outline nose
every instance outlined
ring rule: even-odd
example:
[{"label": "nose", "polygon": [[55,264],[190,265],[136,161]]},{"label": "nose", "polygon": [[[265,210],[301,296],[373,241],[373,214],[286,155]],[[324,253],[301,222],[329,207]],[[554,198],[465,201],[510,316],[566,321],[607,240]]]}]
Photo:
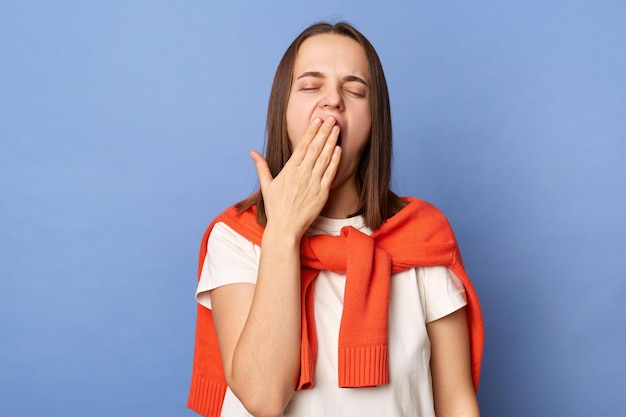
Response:
[{"label": "nose", "polygon": [[325,93],[321,99],[320,103],[320,107],[326,109],[330,109],[342,111],[344,106],[343,98],[341,92],[338,88],[327,88],[324,93]]}]

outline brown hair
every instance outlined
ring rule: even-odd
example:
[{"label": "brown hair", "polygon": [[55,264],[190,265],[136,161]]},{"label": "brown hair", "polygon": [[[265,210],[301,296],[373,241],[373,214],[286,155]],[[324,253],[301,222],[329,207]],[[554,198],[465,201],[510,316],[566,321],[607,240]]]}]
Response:
[{"label": "brown hair", "polygon": [[[296,56],[300,46],[308,38],[322,34],[336,34],[349,37],[361,45],[364,49],[367,57],[370,74],[370,96],[371,126],[370,139],[362,153],[357,172],[357,183],[361,206],[358,213],[363,213],[366,226],[375,231],[387,219],[392,216],[404,206],[405,202],[390,190],[392,146],[392,134],[390,104],[387,86],[381,62],[374,48],[364,35],[348,23],[340,22],[336,24],[317,23],[304,30],[290,45],[283,56],[277,68],[270,95],[267,115],[266,160],[273,178],[279,173],[291,155],[292,151],[287,131],[286,111],[291,89]],[[264,226],[267,222],[262,194],[260,190],[248,198],[238,203],[237,207],[243,211],[256,204],[257,208],[257,221]]]}]

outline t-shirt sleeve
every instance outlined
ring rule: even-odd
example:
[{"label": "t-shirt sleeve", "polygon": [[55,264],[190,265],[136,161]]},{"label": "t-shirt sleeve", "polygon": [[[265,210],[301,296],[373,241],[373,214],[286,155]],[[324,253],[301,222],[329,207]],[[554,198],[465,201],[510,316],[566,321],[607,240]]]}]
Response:
[{"label": "t-shirt sleeve", "polygon": [[260,247],[247,240],[224,223],[220,222],[215,224],[208,239],[207,250],[200,276],[196,293],[196,298],[199,303],[207,308],[211,309],[210,291],[221,286],[237,283],[256,283],[260,254]]},{"label": "t-shirt sleeve", "polygon": [[427,323],[434,321],[452,313],[461,308],[467,304],[465,289],[461,281],[449,268],[441,266],[423,267],[420,275],[420,280],[421,294]]}]

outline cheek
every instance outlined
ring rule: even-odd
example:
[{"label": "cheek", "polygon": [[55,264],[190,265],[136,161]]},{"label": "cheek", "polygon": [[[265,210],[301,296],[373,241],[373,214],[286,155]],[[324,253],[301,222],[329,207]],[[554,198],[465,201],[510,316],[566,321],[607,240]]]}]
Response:
[{"label": "cheek", "polygon": [[290,100],[287,107],[286,114],[287,131],[293,147],[304,134],[309,124],[309,115],[299,102]]},{"label": "cheek", "polygon": [[359,148],[362,149],[366,145],[369,140],[371,133],[371,119],[369,111],[360,117],[360,122],[358,123],[358,127],[355,135],[357,139],[356,141]]}]

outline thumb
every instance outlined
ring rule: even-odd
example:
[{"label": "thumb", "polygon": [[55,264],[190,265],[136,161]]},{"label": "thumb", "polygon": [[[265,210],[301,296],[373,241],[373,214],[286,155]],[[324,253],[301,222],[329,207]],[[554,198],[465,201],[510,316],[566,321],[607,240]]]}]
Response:
[{"label": "thumb", "polygon": [[273,179],[267,163],[263,156],[256,151],[251,151],[250,155],[254,162],[262,191],[268,186]]}]

